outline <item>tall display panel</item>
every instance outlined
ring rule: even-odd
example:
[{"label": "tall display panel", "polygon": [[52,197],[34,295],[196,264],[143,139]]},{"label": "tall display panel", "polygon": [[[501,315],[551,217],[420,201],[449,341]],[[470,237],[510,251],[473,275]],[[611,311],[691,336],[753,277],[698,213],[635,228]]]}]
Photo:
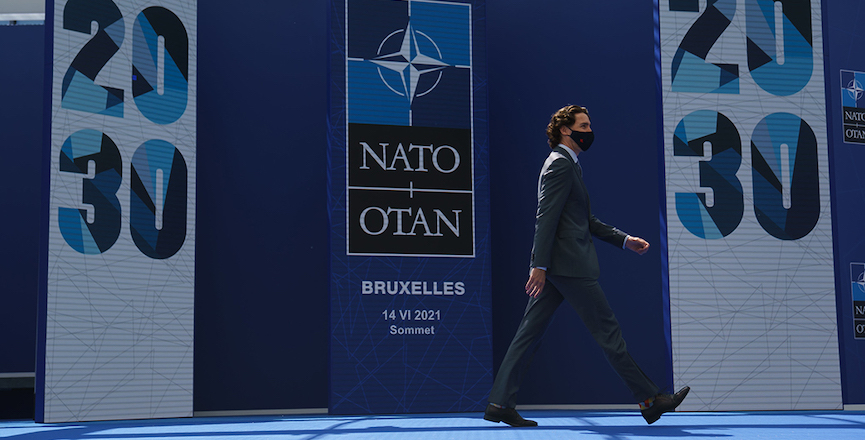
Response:
[{"label": "tall display panel", "polygon": [[48,4],[50,78],[50,131],[45,159],[48,177],[45,239],[41,285],[39,342],[37,368],[37,420],[47,422],[192,416],[196,126],[196,0],[57,0]]},{"label": "tall display panel", "polygon": [[841,350],[842,378],[845,409],[865,409],[865,243],[862,239],[862,219],[865,213],[865,187],[862,183],[860,165],[865,162],[865,71],[865,47],[860,43],[865,37],[865,29],[857,25],[865,19],[865,12],[857,0],[838,0],[824,3],[824,22],[828,24],[825,31],[826,47],[832,49],[825,55],[827,92],[827,102],[833,205],[834,244],[836,256],[836,285],[838,304],[838,331]]},{"label": "tall display panel", "polygon": [[482,2],[413,0],[350,0],[333,2],[331,30],[330,190],[331,242],[331,392],[329,408],[332,413],[389,413],[481,410],[492,382],[489,259],[489,206],[483,11]]},{"label": "tall display panel", "polygon": [[660,5],[660,46],[663,87],[664,138],[674,376],[677,385],[690,385],[693,391],[682,407],[689,410],[837,409],[842,405],[836,320],[823,64],[822,18],[820,1],[724,0],[661,0]]}]

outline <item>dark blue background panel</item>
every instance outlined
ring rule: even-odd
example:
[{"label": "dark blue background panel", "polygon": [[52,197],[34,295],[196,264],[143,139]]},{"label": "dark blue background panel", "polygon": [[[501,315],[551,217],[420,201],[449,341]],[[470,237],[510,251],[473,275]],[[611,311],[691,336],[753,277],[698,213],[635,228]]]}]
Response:
[{"label": "dark blue background panel", "polygon": [[[570,103],[588,107],[596,137],[592,150],[580,156],[594,214],[601,220],[648,240],[653,247],[642,257],[600,242],[597,247],[602,273],[600,281],[621,324],[632,355],[651,378],[661,387],[671,387],[672,377],[664,311],[667,306],[662,290],[662,255],[659,195],[658,121],[659,117],[653,42],[653,2],[630,2],[626,7],[614,2],[503,1],[490,2],[487,13],[490,93],[491,199],[492,212],[494,365],[497,369],[521,318],[527,299],[524,292],[533,237],[538,173],[549,151],[545,131],[551,113]],[[564,304],[557,313],[526,376],[517,404],[615,404],[631,402],[632,398],[570,306]]]},{"label": "dark blue background panel", "polygon": [[260,2],[199,2],[198,203],[196,277],[195,411],[306,408],[327,407],[328,237],[326,203],[327,1],[291,2],[273,0]]},{"label": "dark blue background panel", "polygon": [[[852,268],[851,263],[865,263],[865,235],[862,228],[862,220],[865,216],[865,181],[861,168],[865,161],[865,144],[844,143],[844,120],[842,106],[851,104],[842,102],[843,88],[849,86],[841,82],[842,70],[865,72],[865,29],[860,25],[865,19],[865,9],[858,0],[844,0],[828,2],[824,0],[823,7],[824,14],[825,62],[828,130],[831,187],[836,289],[843,398],[844,404],[865,404],[865,339],[855,338],[853,293],[852,288],[858,288],[850,282]],[[865,106],[865,101],[860,99],[858,107]]]},{"label": "dark blue background panel", "polygon": [[0,26],[0,124],[0,148],[6,165],[0,175],[0,185],[4,209],[0,221],[0,233],[3,252],[0,258],[0,278],[3,282],[0,315],[0,373],[31,373],[35,372],[36,317],[40,212],[41,164],[44,50],[44,25],[27,26]]}]

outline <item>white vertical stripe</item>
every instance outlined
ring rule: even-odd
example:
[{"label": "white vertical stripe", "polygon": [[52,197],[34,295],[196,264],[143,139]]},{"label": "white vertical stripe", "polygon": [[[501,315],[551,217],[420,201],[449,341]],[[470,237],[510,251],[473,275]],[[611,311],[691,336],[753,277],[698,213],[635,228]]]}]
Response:
[{"label": "white vertical stripe", "polygon": [[[681,408],[688,410],[753,410],[840,409],[842,405],[836,319],[829,188],[820,1],[811,1],[814,57],[812,77],[802,90],[790,96],[775,96],[763,90],[750,74],[746,49],[746,14],[755,0],[738,0],[732,22],[708,53],[712,63],[738,64],[739,94],[673,91],[671,67],[681,41],[707,7],[703,0],[700,13],[671,11],[667,0],[660,1],[667,220],[668,224],[670,292],[675,386],[690,385],[693,389]],[[800,240],[781,240],[769,235],[758,222],[753,191],[751,137],[758,123],[772,113],[790,113],[804,119],[814,131],[818,142],[820,218],[813,230]],[[698,159],[673,155],[674,132],[682,118],[700,109],[721,112],[735,124],[742,141],[742,163],[735,177],[742,185],[745,211],[738,227],[725,238],[702,239],[686,229],[676,209],[676,193],[699,193]],[[790,206],[789,185],[792,166],[784,148],[780,148],[785,207]],[[787,66],[791,61],[780,37],[774,47],[782,65]],[[779,37],[783,36],[779,9],[775,9],[774,23]]]},{"label": "white vertical stripe", "polygon": [[[134,0],[115,2],[123,15],[125,33],[119,51],[110,58],[97,77],[96,84],[124,90],[123,117],[100,115],[61,107],[62,82],[71,62],[93,36],[63,29],[65,0],[57,0],[54,5],[53,44],[50,195],[44,393],[45,422],[51,422],[192,416],[194,309],[195,227],[197,2],[192,0]],[[115,142],[122,160],[122,180],[116,196],[120,206],[120,232],[115,244],[100,254],[80,254],[68,244],[59,230],[58,208],[78,208],[82,205],[82,180],[95,176],[59,172],[60,149],[69,135],[85,129],[98,130]],[[153,259],[137,248],[130,233],[131,165],[133,154],[143,143],[154,138],[170,142],[183,154],[187,167],[186,236],[182,248],[168,259]],[[185,112],[178,120],[164,126],[150,121],[139,111],[130,86],[132,52],[135,42],[134,25],[140,11],[153,5],[163,6],[178,16],[185,27],[189,41],[188,101]],[[161,226],[162,188],[157,186],[157,226]],[[160,83],[165,65],[164,44],[160,44]],[[98,209],[93,220],[100,221]]]}]

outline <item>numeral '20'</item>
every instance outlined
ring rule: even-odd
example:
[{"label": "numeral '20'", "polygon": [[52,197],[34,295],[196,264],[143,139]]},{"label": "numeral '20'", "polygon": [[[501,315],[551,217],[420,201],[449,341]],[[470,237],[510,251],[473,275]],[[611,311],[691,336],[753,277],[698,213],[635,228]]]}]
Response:
[{"label": "numeral '20'", "polygon": [[[749,73],[757,84],[765,91],[778,96],[790,96],[800,91],[811,79],[813,68],[813,40],[811,22],[811,2],[807,0],[746,0],[746,31],[745,46]],[[708,0],[706,8],[687,32],[674,55],[671,67],[672,90],[678,92],[689,92],[739,94],[739,65],[730,63],[710,63],[706,61],[710,51],[724,32],[731,24],[736,13],[737,0]],[[699,0],[670,0],[670,11],[699,12]],[[779,35],[784,35],[778,42]]]},{"label": "numeral '20'", "polygon": [[[133,97],[141,113],[153,122],[159,124],[174,123],[186,110],[188,94],[188,35],[180,19],[173,12],[161,7],[148,7],[138,15],[133,31],[133,47],[131,77]],[[64,29],[76,32],[90,34],[92,21],[98,25],[97,33],[82,48],[72,61],[64,77],[61,92],[61,106],[68,109],[117,117],[124,117],[124,90],[95,84],[97,76],[122,45],[125,33],[125,26],[122,13],[112,0],[70,0],[64,9],[63,18]],[[159,57],[163,57],[162,91],[159,91]],[[160,35],[164,42],[164,50],[160,50]]]}]

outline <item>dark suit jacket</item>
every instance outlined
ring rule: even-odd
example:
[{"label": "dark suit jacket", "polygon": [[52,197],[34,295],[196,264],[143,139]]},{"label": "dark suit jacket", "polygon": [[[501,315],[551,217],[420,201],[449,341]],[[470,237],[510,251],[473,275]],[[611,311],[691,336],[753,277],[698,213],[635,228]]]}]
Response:
[{"label": "dark suit jacket", "polygon": [[562,145],[553,149],[544,164],[539,178],[538,191],[538,204],[531,267],[547,267],[547,274],[574,277],[597,279],[600,274],[598,261],[592,237],[593,236],[622,248],[627,234],[598,220],[591,212],[589,196],[582,179],[582,172]]}]

